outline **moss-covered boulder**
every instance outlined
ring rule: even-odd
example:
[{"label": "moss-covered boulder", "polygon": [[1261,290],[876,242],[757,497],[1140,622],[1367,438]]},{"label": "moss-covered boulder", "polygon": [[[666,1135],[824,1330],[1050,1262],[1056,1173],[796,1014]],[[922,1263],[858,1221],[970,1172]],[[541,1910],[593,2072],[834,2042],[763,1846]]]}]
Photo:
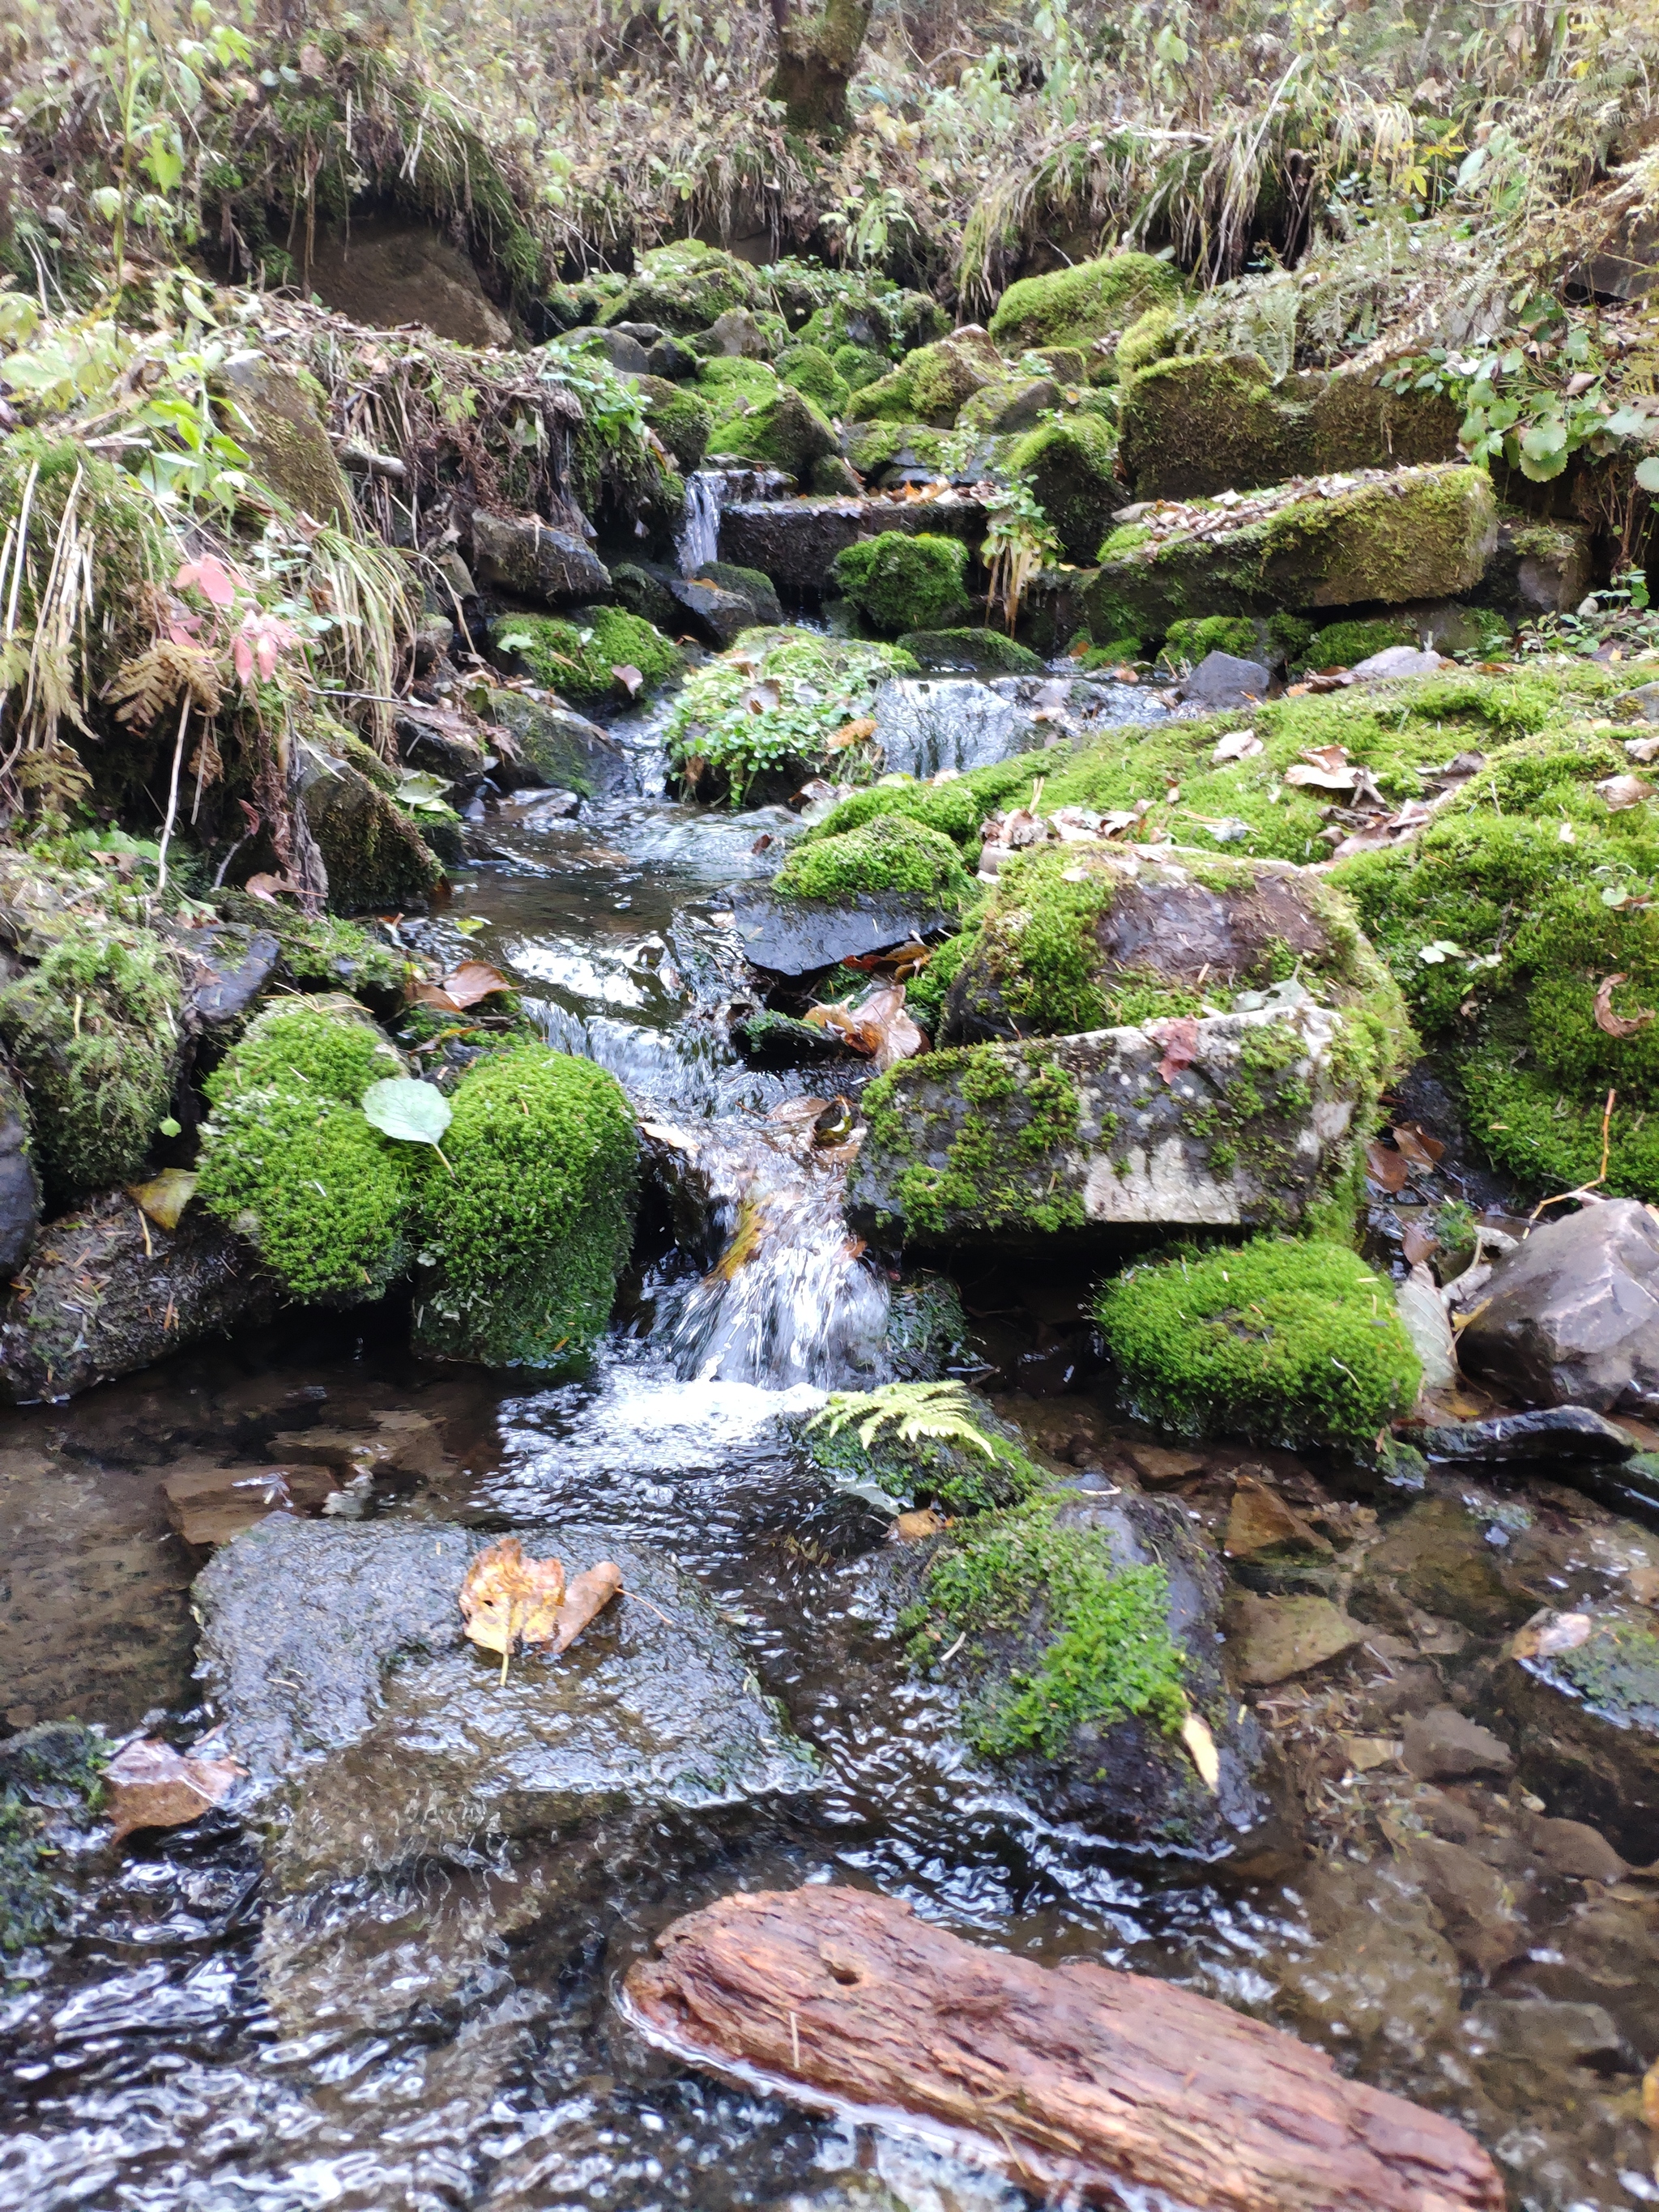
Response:
[{"label": "moss-covered boulder", "polygon": [[851,793],[806,832],[802,847],[842,835],[881,817],[897,816],[916,820],[947,836],[960,848],[978,848],[980,829],[988,808],[968,777],[956,777],[938,784],[909,780],[886,781]]},{"label": "moss-covered boulder", "polygon": [[1123,503],[1123,489],[1115,479],[1116,445],[1110,428],[1098,415],[1079,414],[1042,424],[1020,439],[1009,457],[1009,470],[1028,482],[1054,532],[1066,559],[1079,563],[1091,562],[1109,527],[1114,511]]},{"label": "moss-covered boulder", "polygon": [[1118,382],[1122,385],[1172,350],[1171,333],[1176,321],[1176,310],[1168,305],[1150,308],[1131,323],[1117,343],[1114,358]]},{"label": "moss-covered boulder", "polygon": [[[1056,1491],[968,1522],[910,1574],[911,1601],[901,1620],[913,1663],[958,1691],[963,1732],[971,1750],[1051,1820],[1073,1823],[1115,1843],[1212,1858],[1236,1847],[1262,1821],[1267,1809],[1252,1783],[1262,1748],[1258,1730],[1231,1692],[1218,1661],[1220,1575],[1176,1506],[1147,1498]],[[1198,1722],[1218,1757],[1214,1787],[1202,1777],[1182,1737]]]},{"label": "moss-covered boulder", "polygon": [[744,404],[740,410],[717,418],[710,440],[711,457],[728,456],[783,471],[801,482],[808,480],[815,461],[836,453],[836,434],[828,418],[805,394],[792,386],[780,386],[770,396]]},{"label": "moss-covered boulder", "polygon": [[1119,338],[1139,318],[1155,307],[1174,308],[1184,296],[1181,276],[1169,264],[1140,253],[1123,252],[1012,283],[1004,293],[988,326],[992,340],[1005,353],[1059,345],[1079,347],[1101,364],[1110,364]]},{"label": "moss-covered boulder", "polygon": [[603,321],[608,325],[629,322],[654,324],[675,334],[687,334],[704,330],[722,313],[732,308],[753,308],[763,303],[763,288],[753,269],[733,256],[693,239],[678,240],[641,255],[625,290],[603,311]]},{"label": "moss-covered boulder", "polygon": [[1003,633],[987,629],[963,627],[912,630],[897,641],[925,672],[957,675],[1042,675],[1046,666],[1039,656]]},{"label": "moss-covered boulder", "polygon": [[839,1485],[897,1510],[931,1506],[952,1516],[983,1512],[1025,1500],[1049,1486],[1049,1479],[1030,1456],[1018,1430],[998,1417],[989,1405],[954,1381],[927,1381],[889,1384],[871,1392],[836,1394],[801,1424],[801,1439],[812,1462]]},{"label": "moss-covered boulder", "polygon": [[774,892],[783,897],[834,902],[863,892],[910,893],[933,909],[962,902],[973,888],[957,846],[947,835],[902,814],[879,817],[858,828],[798,846],[774,879]]},{"label": "moss-covered boulder", "polygon": [[1267,623],[1258,617],[1215,616],[1179,620],[1170,627],[1159,659],[1171,669],[1192,669],[1213,652],[1246,661],[1266,661],[1270,666],[1279,656]]},{"label": "moss-covered boulder", "polygon": [[920,628],[945,628],[963,622],[971,611],[964,583],[969,551],[961,540],[925,533],[884,532],[847,548],[836,556],[831,571],[836,586],[875,627],[891,634]]},{"label": "moss-covered boulder", "polygon": [[868,716],[878,688],[888,677],[916,672],[910,658],[894,646],[837,639],[787,628],[746,632],[732,650],[691,673],[673,707],[665,730],[670,760],[700,797],[727,796],[733,805],[789,795],[805,778],[836,764],[828,744],[848,723]]},{"label": "moss-covered boulder", "polygon": [[1178,1255],[1132,1268],[1102,1289],[1095,1310],[1127,1399],[1140,1417],[1187,1436],[1230,1435],[1291,1448],[1330,1444],[1364,1446],[1413,1405],[1421,1380],[1418,1358],[1395,1309],[1390,1285],[1347,1246],[1315,1238],[1259,1237],[1243,1245]]},{"label": "moss-covered boulder", "polygon": [[1397,617],[1362,618],[1323,626],[1314,632],[1294,655],[1294,664],[1314,669],[1354,666],[1376,653],[1400,646],[1417,646],[1420,635],[1411,622]]},{"label": "moss-covered boulder", "polygon": [[[510,655],[537,684],[581,704],[621,703],[635,695],[635,689],[653,689],[680,675],[684,661],[676,647],[646,620],[617,606],[581,608],[568,617],[527,614],[498,617],[489,626],[490,641],[502,654]],[[620,666],[636,670],[644,684],[634,688],[616,672]]]},{"label": "moss-covered boulder", "polygon": [[972,326],[908,354],[896,370],[854,392],[846,410],[852,420],[918,422],[944,428],[952,426],[963,403],[982,386],[1006,379],[1006,366],[986,333]]},{"label": "moss-covered boulder", "polygon": [[444,876],[443,864],[396,799],[362,757],[366,749],[358,746],[354,758],[350,734],[314,720],[303,759],[301,779],[307,824],[321,855],[327,873],[329,905],[336,912],[349,915],[385,910],[411,911],[425,908]]},{"label": "moss-covered boulder", "polygon": [[709,443],[714,424],[714,411],[698,394],[665,379],[647,375],[635,380],[647,424],[686,475],[699,468]]},{"label": "moss-covered boulder", "polygon": [[134,1178],[142,1168],[169,1109],[183,1040],[179,964],[160,939],[133,925],[76,917],[47,945],[38,964],[0,990],[0,1031],[27,1097],[33,1129],[33,1150],[52,1211]]},{"label": "moss-covered boulder", "polygon": [[1224,508],[1205,502],[1162,507],[1114,530],[1100,548],[1101,568],[1082,601],[1090,629],[1098,636],[1160,636],[1183,617],[1453,598],[1479,581],[1497,538],[1497,510],[1490,478],[1477,468],[1445,465],[1358,474],[1350,485],[1324,498],[1287,485]]},{"label": "moss-covered boulder", "polygon": [[1031,430],[1046,413],[1060,407],[1064,397],[1060,385],[1051,377],[1017,378],[983,386],[964,402],[957,415],[957,427],[974,429],[987,437],[1004,436]]},{"label": "moss-covered boulder", "polygon": [[1121,418],[1121,459],[1139,499],[1187,499],[1277,484],[1296,476],[1454,461],[1458,458],[1459,412],[1437,394],[1387,391],[1370,379],[1306,372],[1276,383],[1257,355],[1182,356],[1154,362],[1124,384]]},{"label": "moss-covered boulder", "polygon": [[250,349],[231,355],[220,373],[222,412],[231,435],[247,453],[253,474],[299,510],[322,522],[352,527],[356,512],[347,482],[329,439],[320,411],[321,390],[315,380],[278,364],[262,353]]},{"label": "moss-covered boulder", "polygon": [[420,1230],[422,1269],[414,1315],[414,1347],[426,1356],[558,1373],[577,1371],[586,1364],[607,1324],[631,1234],[637,1142],[633,1114],[616,1079],[593,1063],[526,1041],[490,1055],[471,1069],[458,1088],[443,1148],[449,1170],[435,1160],[426,1164]]},{"label": "moss-covered boulder", "polygon": [[878,488],[942,474],[946,452],[945,434],[924,424],[883,420],[862,423],[848,422],[842,433],[841,449],[849,465]]},{"label": "moss-covered boulder", "polygon": [[775,368],[780,380],[805,393],[826,416],[837,416],[844,412],[854,389],[837,368],[834,357],[822,347],[810,343],[788,347],[776,357]]},{"label": "moss-covered boulder", "polygon": [[361,1008],[342,997],[325,996],[277,1002],[258,1016],[204,1086],[213,1112],[203,1128],[197,1201],[248,1243],[286,1294],[301,1302],[348,1305],[378,1297],[408,1264],[412,1252],[407,1237],[412,1192],[410,1149],[383,1135],[362,1111],[361,1099],[371,1084],[404,1073],[400,1055]]},{"label": "moss-covered boulder", "polygon": [[544,787],[574,792],[581,798],[601,798],[634,788],[635,781],[624,748],[601,727],[553,697],[535,698],[518,690],[492,690],[488,695],[491,716],[512,739],[514,756],[512,769],[497,769],[498,779],[514,788]]}]

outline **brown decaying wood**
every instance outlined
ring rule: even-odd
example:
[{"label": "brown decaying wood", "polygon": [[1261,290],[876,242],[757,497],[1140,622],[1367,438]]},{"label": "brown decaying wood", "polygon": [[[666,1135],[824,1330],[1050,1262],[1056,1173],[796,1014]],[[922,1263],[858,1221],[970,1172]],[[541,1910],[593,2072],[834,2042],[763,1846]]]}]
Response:
[{"label": "brown decaying wood", "polygon": [[736,1894],[674,1923],[659,1938],[660,1960],[636,1962],[626,1978],[624,2007],[643,2033],[684,2056],[755,2070],[809,2103],[908,2113],[955,2130],[976,2153],[1026,2186],[1075,2188],[1089,2201],[1116,2203],[1121,2183],[1155,2191],[1200,2212],[1503,2212],[1504,2193],[1490,2157],[1461,2126],[1391,2094],[1341,2078],[1328,2058],[1284,2033],[1169,1984],[1075,1960],[1055,1969],[978,1947],[916,1918],[902,1903],[854,1889],[812,1886],[798,1891]]}]

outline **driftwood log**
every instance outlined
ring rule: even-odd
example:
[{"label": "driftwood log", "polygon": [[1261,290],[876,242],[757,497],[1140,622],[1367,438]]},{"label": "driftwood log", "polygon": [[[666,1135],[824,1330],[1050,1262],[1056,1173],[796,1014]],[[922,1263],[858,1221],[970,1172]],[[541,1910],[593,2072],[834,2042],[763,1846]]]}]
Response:
[{"label": "driftwood log", "polygon": [[844,1887],[733,1895],[673,1923],[659,1938],[660,1958],[629,1970],[622,2003],[631,2021],[656,2045],[811,2105],[908,2122],[1035,2189],[1072,2188],[1089,2201],[1121,2203],[1122,2187],[1152,2191],[1200,2212],[1502,2212],[1505,2194],[1490,2157],[1462,2127],[1401,2098],[1342,2078],[1328,2057],[1212,2001],[1158,1980],[1078,1961],[1054,1969],[981,1948],[916,1918],[903,1903]]}]

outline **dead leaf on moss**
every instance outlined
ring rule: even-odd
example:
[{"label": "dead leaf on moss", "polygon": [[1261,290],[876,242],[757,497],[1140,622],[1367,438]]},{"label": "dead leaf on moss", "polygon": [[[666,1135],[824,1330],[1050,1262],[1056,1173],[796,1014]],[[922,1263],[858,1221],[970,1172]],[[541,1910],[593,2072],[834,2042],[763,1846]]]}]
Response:
[{"label": "dead leaf on moss", "polygon": [[1189,1712],[1182,1723],[1180,1733],[1182,1742],[1205,1784],[1212,1795],[1218,1791],[1219,1774],[1218,1753],[1212,1733],[1207,1725],[1197,1714]]},{"label": "dead leaf on moss", "polygon": [[182,1754],[159,1740],[145,1738],[126,1745],[108,1765],[103,1778],[106,1808],[113,1824],[116,1844],[137,1829],[181,1826],[195,1820],[219,1802],[246,1770],[228,1759],[201,1759]]},{"label": "dead leaf on moss", "polygon": [[461,963],[437,985],[422,979],[412,979],[406,987],[406,997],[410,1003],[428,1006],[440,1012],[461,1012],[497,993],[512,991],[512,982],[497,969],[484,962],[472,961]]},{"label": "dead leaf on moss", "polygon": [[302,894],[304,887],[285,878],[267,872],[259,872],[249,877],[243,887],[247,895],[263,902],[276,904],[279,894],[297,897]]},{"label": "dead leaf on moss", "polygon": [[1172,1084],[1176,1075],[1192,1064],[1197,1054],[1198,1022],[1195,1017],[1187,1016],[1167,1020],[1149,1028],[1148,1033],[1164,1048],[1158,1071],[1164,1082]]},{"label": "dead leaf on moss", "polygon": [[863,742],[874,735],[877,726],[874,719],[866,717],[850,720],[842,726],[826,740],[825,750],[831,751],[847,749]]},{"label": "dead leaf on moss", "polygon": [[1655,1010],[1639,1010],[1629,1016],[1620,1015],[1612,1007],[1613,991],[1629,981],[1624,973],[1614,973],[1606,977],[1596,990],[1593,1015],[1596,1024],[1605,1033],[1617,1038],[1628,1037],[1638,1032],[1655,1019]]},{"label": "dead leaf on moss", "polygon": [[1638,806],[1654,795],[1654,787],[1635,775],[1623,774],[1612,776],[1596,783],[1592,788],[1611,811],[1623,811]]},{"label": "dead leaf on moss", "polygon": [[615,679],[626,690],[630,700],[636,696],[642,687],[645,680],[642,672],[635,665],[630,664],[611,665],[611,672]]}]

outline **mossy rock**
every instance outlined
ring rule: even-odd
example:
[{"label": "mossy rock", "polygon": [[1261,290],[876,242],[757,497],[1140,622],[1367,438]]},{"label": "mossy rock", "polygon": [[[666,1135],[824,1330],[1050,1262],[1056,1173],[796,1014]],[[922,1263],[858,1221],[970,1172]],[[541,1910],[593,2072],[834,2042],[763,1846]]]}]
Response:
[{"label": "mossy rock", "polygon": [[1003,294],[988,327],[995,346],[1006,353],[1056,345],[1079,346],[1092,358],[1109,358],[1127,326],[1155,307],[1175,307],[1185,293],[1179,274],[1168,264],[1141,253],[1122,252],[1012,283]]},{"label": "mossy rock", "polygon": [[1030,432],[1046,413],[1062,405],[1063,395],[1060,386],[1052,377],[1016,378],[982,386],[964,402],[957,416],[957,428],[975,430],[988,437],[999,437]]},{"label": "mossy rock", "polygon": [[1456,460],[1458,412],[1437,394],[1389,392],[1368,379],[1307,373],[1276,384],[1259,356],[1188,355],[1156,361],[1127,380],[1123,388],[1121,422],[1121,459],[1138,499],[1186,499],[1278,484],[1295,477]]},{"label": "mossy rock", "polygon": [[643,690],[653,689],[680,675],[685,664],[678,650],[647,620],[620,607],[605,606],[578,610],[569,617],[535,614],[498,616],[490,624],[490,639],[499,650],[512,653],[539,685],[574,701],[591,704],[618,702],[630,695],[614,672],[618,665],[636,668],[644,680]]},{"label": "mossy rock", "polygon": [[[1220,1575],[1174,1505],[1148,1498],[1056,1491],[969,1521],[906,1575],[912,1601],[900,1619],[913,1663],[958,1689],[963,1732],[971,1749],[1050,1820],[1073,1823],[1108,1841],[1212,1858],[1237,1845],[1265,1814],[1252,1779],[1262,1747],[1255,1726],[1230,1694],[1218,1662]],[[1212,1791],[1183,1748],[1181,1732],[1194,1716],[1202,1721],[1218,1754],[1218,1787]]]},{"label": "mossy rock", "polygon": [[978,846],[980,828],[988,811],[967,778],[955,778],[941,784],[902,781],[876,785],[851,793],[806,833],[801,848],[830,838],[838,837],[883,817],[898,817],[917,821],[948,837],[960,847]]},{"label": "mossy rock", "polygon": [[1327,625],[1312,634],[1298,659],[1310,668],[1352,667],[1372,655],[1394,647],[1418,645],[1419,635],[1411,623],[1400,618],[1374,617]]},{"label": "mossy rock", "polygon": [[1110,524],[1113,512],[1124,503],[1122,489],[1115,478],[1116,446],[1110,427],[1098,416],[1081,414],[1041,425],[1025,434],[1013,448],[1008,465],[1012,473],[1028,482],[1068,560],[1081,563],[1091,560]]},{"label": "mossy rock", "polygon": [[489,714],[513,738],[519,758],[532,772],[527,780],[592,799],[632,789],[634,780],[623,747],[604,730],[556,698],[533,698],[520,691],[501,690],[488,693]]},{"label": "mossy rock", "polygon": [[246,449],[253,474],[298,511],[349,530],[355,527],[356,511],[349,487],[312,394],[319,388],[260,353],[246,351],[230,356],[220,374],[230,434]]},{"label": "mossy rock", "polygon": [[373,1012],[390,1015],[402,1005],[405,964],[403,955],[358,923],[332,915],[308,915],[284,901],[272,905],[232,889],[214,894],[215,909],[226,920],[246,928],[268,931],[276,938],[282,951],[272,984],[303,993],[343,991],[361,1000]]},{"label": "mossy rock", "polygon": [[832,356],[819,346],[807,343],[789,347],[778,356],[775,365],[780,380],[805,393],[826,416],[837,416],[845,412],[853,388],[838,370]]},{"label": "mossy rock", "polygon": [[1150,308],[1131,323],[1119,341],[1114,356],[1117,381],[1126,386],[1131,379],[1170,352],[1176,311],[1166,305]]},{"label": "mossy rock", "polygon": [[653,323],[675,334],[686,335],[704,330],[722,313],[732,308],[754,308],[763,303],[763,288],[752,267],[732,256],[696,240],[683,240],[641,254],[626,289],[603,313],[606,325],[623,322]]},{"label": "mossy rock", "polygon": [[1228,1434],[1291,1449],[1334,1445],[1363,1448],[1413,1403],[1422,1378],[1417,1356],[1394,1307],[1391,1285],[1346,1246],[1318,1239],[1259,1237],[1240,1247],[1181,1255],[1131,1269],[1101,1290],[1096,1311],[1126,1398],[1139,1416],[1184,1436]]},{"label": "mossy rock", "polygon": [[694,387],[718,421],[724,414],[738,410],[744,403],[757,402],[775,397],[781,382],[772,365],[740,357],[715,356],[702,362]]},{"label": "mossy rock", "polygon": [[880,484],[890,476],[916,473],[941,474],[946,449],[945,434],[925,425],[908,422],[876,421],[864,423],[849,422],[842,433],[841,449],[847,461],[862,476]]},{"label": "mossy rock", "polygon": [[443,1148],[453,1175],[438,1161],[425,1162],[421,1235],[422,1271],[414,1314],[414,1347],[422,1355],[566,1375],[585,1367],[605,1328],[631,1237],[637,1146],[633,1113],[617,1079],[593,1063],[526,1040],[487,1056],[461,1080]]},{"label": "mossy rock", "polygon": [[677,602],[660,574],[639,563],[620,563],[611,570],[612,586],[618,601],[627,611],[646,622],[659,632],[672,632],[680,617]]},{"label": "mossy rock", "polygon": [[927,672],[946,674],[1041,675],[1046,672],[1046,665],[1040,657],[1001,632],[987,629],[961,628],[913,630],[900,637],[899,643]]},{"label": "mossy rock", "polygon": [[404,1074],[397,1049],[352,1001],[331,995],[278,1002],[258,1016],[204,1086],[213,1112],[203,1128],[197,1201],[250,1244],[288,1295],[303,1303],[348,1305],[378,1297],[408,1266],[414,1149],[383,1135],[361,1110],[362,1096],[371,1084]]},{"label": "mossy rock", "polygon": [[879,817],[860,827],[796,847],[774,880],[774,890],[781,897],[843,902],[861,892],[913,893],[935,908],[964,900],[973,887],[951,838],[915,819],[899,814]]},{"label": "mossy rock", "polygon": [[1033,1497],[1048,1487],[1050,1480],[1030,1455],[1017,1429],[999,1419],[989,1406],[955,1382],[890,1384],[873,1392],[834,1395],[801,1425],[800,1438],[811,1462],[839,1485],[901,1510],[931,1505],[952,1516],[984,1512]]},{"label": "mossy rock", "polygon": [[1255,617],[1217,616],[1178,621],[1171,625],[1159,657],[1171,667],[1194,666],[1212,652],[1222,652],[1240,659],[1272,662],[1276,657],[1266,623]]},{"label": "mossy rock", "polygon": [[815,461],[836,452],[836,436],[831,423],[810,398],[793,386],[783,386],[771,397],[752,402],[743,412],[728,414],[717,419],[711,440],[712,454],[735,458],[781,471],[802,483],[809,477]]},{"label": "mossy rock", "polygon": [[697,393],[659,377],[646,376],[635,380],[647,422],[686,475],[698,469],[709,444],[714,421],[713,410]]},{"label": "mossy rock", "polygon": [[887,532],[846,548],[836,556],[831,573],[836,586],[878,629],[891,634],[917,628],[947,628],[966,617],[970,610],[963,580],[968,564],[968,548],[958,539],[932,535]]},{"label": "mossy rock", "polygon": [[1081,601],[1093,634],[1160,635],[1182,617],[1453,598],[1478,581],[1496,538],[1496,505],[1490,480],[1482,470],[1449,465],[1407,469],[1358,478],[1352,486],[1323,500],[1287,489],[1263,511],[1216,526],[1214,507],[1199,501],[1158,532],[1139,522],[1114,530],[1100,548],[1101,568]]},{"label": "mossy rock", "polygon": [[910,353],[895,371],[854,392],[846,410],[850,420],[919,422],[943,429],[953,425],[964,402],[982,386],[1006,378],[1006,366],[984,333],[963,331]]},{"label": "mossy rock", "polygon": [[64,1931],[70,1920],[70,1900],[61,1879],[64,1837],[52,1832],[68,1826],[86,1833],[103,1805],[102,1774],[112,1750],[103,1735],[76,1720],[55,1720],[33,1725],[0,1741],[0,1957],[33,1948]]},{"label": "mossy rock", "polygon": [[722,590],[746,601],[751,611],[750,627],[775,627],[782,624],[782,608],[770,578],[761,570],[738,563],[715,560],[702,562],[695,572],[696,577],[713,582]]},{"label": "mossy rock", "polygon": [[1495,1670],[1490,1693],[1504,1731],[1515,1741],[1520,1778],[1528,1790],[1547,1794],[1552,1809],[1595,1826],[1629,1861],[1645,1863],[1659,1818],[1659,1641],[1650,1608],[1616,1601],[1588,1608],[1588,1633],[1559,1638],[1557,1650],[1540,1655],[1535,1634],[1523,1629]]},{"label": "mossy rock", "polygon": [[338,739],[323,736],[309,754],[302,776],[306,818],[326,868],[330,908],[346,915],[383,910],[416,911],[428,905],[444,874],[443,863],[392,796],[350,761]]},{"label": "mossy rock", "polygon": [[0,1031],[28,1097],[34,1158],[52,1211],[138,1176],[169,1108],[184,1036],[178,966],[160,939],[137,927],[77,918],[48,946],[37,965],[0,990]]},{"label": "mossy rock", "polygon": [[888,373],[890,363],[884,355],[866,347],[849,343],[837,346],[830,356],[836,372],[847,386],[849,395],[876,381]]}]

